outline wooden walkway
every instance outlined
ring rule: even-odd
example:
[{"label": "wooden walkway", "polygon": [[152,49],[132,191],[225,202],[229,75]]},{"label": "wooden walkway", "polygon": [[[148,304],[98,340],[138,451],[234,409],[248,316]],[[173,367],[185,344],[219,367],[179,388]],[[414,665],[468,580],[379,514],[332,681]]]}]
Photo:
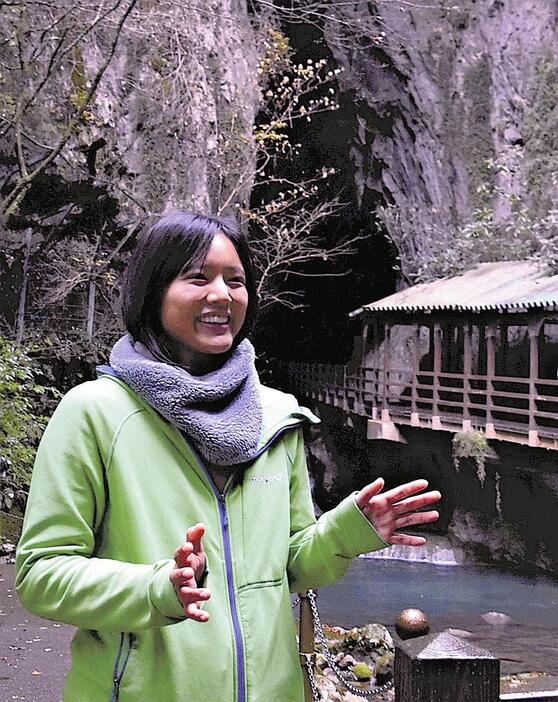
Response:
[{"label": "wooden walkway", "polygon": [[360,366],[353,369],[339,365],[290,363],[280,364],[278,370],[280,382],[298,395],[341,408],[347,412],[369,417],[369,438],[397,439],[397,424],[453,432],[480,430],[490,439],[498,439],[531,446],[558,450],[558,380],[533,377],[514,377],[498,376],[491,373],[480,375],[469,372],[455,373],[390,368],[387,360],[382,367]]}]

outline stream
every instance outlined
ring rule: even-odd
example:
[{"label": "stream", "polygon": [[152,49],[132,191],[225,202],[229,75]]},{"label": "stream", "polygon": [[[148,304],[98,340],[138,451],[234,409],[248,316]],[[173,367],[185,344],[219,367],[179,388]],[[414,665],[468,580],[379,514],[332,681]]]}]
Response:
[{"label": "stream", "polygon": [[[370,622],[382,622],[393,632],[393,625],[400,611],[407,607],[419,607],[428,615],[433,633],[450,628],[471,643],[486,649],[501,659],[501,674],[536,671],[558,676],[558,581],[547,577],[518,575],[487,566],[482,567],[469,565],[449,566],[394,560],[360,558],[353,560],[343,580],[319,590],[318,605],[323,621],[348,628]],[[510,618],[506,623],[485,621],[482,616],[488,612],[499,612]]]}]

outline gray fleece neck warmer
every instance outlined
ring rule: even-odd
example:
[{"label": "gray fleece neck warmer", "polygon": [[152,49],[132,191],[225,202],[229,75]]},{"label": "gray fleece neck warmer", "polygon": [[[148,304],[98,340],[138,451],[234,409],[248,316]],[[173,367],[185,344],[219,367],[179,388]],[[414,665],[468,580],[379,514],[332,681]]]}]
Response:
[{"label": "gray fleece neck warmer", "polygon": [[192,375],[184,368],[163,363],[152,356],[143,344],[137,343],[128,335],[121,338],[114,346],[110,355],[110,364],[122,379],[145,401],[185,434],[205,460],[217,467],[231,466],[249,461],[256,456],[262,427],[262,407],[259,389],[259,380],[255,366],[255,351],[249,340],[245,339],[237,346],[222,367],[205,375],[198,376]]}]

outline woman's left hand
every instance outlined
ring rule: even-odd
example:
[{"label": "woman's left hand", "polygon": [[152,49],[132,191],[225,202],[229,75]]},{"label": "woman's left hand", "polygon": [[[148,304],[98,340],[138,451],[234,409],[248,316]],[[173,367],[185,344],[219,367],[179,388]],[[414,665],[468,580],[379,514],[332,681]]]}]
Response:
[{"label": "woman's left hand", "polygon": [[440,500],[441,494],[437,491],[431,491],[418,495],[428,486],[428,482],[422,478],[381,493],[384,486],[383,478],[378,478],[359,492],[356,497],[356,503],[384,541],[390,544],[401,544],[413,546],[419,546],[426,543],[426,538],[398,533],[398,529],[406,527],[434,522],[440,517],[437,510],[423,511],[417,511],[431,506]]}]

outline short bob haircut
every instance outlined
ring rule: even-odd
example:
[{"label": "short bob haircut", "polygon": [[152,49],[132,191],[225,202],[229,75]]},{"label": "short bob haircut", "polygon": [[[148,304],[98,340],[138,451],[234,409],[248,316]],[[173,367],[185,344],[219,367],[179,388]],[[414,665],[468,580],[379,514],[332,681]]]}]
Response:
[{"label": "short bob haircut", "polygon": [[145,231],[135,247],[125,272],[121,292],[121,309],[124,325],[134,340],[142,342],[152,354],[162,360],[174,362],[165,342],[166,337],[160,318],[162,300],[169,285],[185,269],[203,262],[216,234],[222,233],[233,243],[245,271],[248,302],[245,321],[234,341],[233,349],[253,331],[257,307],[257,295],[248,242],[235,221],[183,211],[179,211],[163,217]]}]

